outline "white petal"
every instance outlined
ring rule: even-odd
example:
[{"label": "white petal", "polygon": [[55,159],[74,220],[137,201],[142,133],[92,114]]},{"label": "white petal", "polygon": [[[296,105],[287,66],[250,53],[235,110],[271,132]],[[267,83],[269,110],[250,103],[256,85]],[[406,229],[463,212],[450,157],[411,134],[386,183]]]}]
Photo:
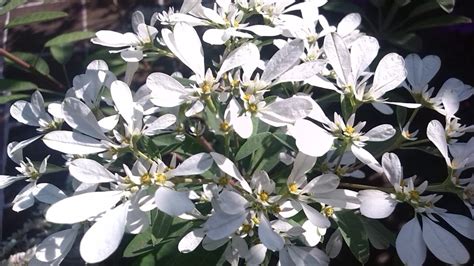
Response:
[{"label": "white petal", "polygon": [[23,160],[23,148],[24,148],[32,143],[42,137],[42,135],[39,135],[19,142],[12,142],[8,144],[7,149],[7,153],[9,157],[10,158],[19,165],[22,160]]},{"label": "white petal", "polygon": [[36,185],[33,191],[33,195],[34,195],[36,199],[44,203],[51,204],[63,199],[67,197],[66,196],[64,192],[55,186],[51,184],[45,183],[41,183]]},{"label": "white petal", "polygon": [[242,29],[243,30],[250,31],[260,36],[276,36],[280,34],[281,34],[281,30],[275,27],[271,27],[266,25],[251,25],[253,26],[248,26]]},{"label": "white petal", "polygon": [[338,23],[337,28],[337,33],[341,35],[341,36],[345,36],[353,32],[354,30],[358,28],[361,22],[361,18],[360,14],[356,13],[351,13],[347,15]]},{"label": "white petal", "polygon": [[405,59],[405,63],[407,71],[407,79],[408,81],[414,89],[423,89],[428,83],[437,73],[441,65],[441,61],[438,56],[430,55],[427,56],[422,59],[416,54],[409,54]]},{"label": "white petal", "polygon": [[155,203],[158,209],[171,216],[178,216],[182,214],[190,212],[194,209],[194,205],[192,201],[188,198],[189,192],[179,192],[166,187],[159,187],[155,193]]},{"label": "white petal", "polygon": [[245,139],[249,138],[252,135],[253,131],[253,126],[251,118],[251,116],[246,115],[242,115],[242,116],[235,118],[232,122],[232,126],[236,133],[241,137]]},{"label": "white petal", "polygon": [[238,48],[234,50],[226,57],[221,66],[217,75],[218,78],[224,73],[230,70],[243,65],[244,64],[248,64],[249,62],[258,60],[260,57],[260,53],[256,45],[252,43],[245,43]]},{"label": "white petal", "polygon": [[363,215],[370,218],[375,219],[386,218],[392,213],[396,206],[397,202],[391,198],[390,194],[377,190],[363,190],[359,192],[358,197],[361,201],[360,206],[360,210]]},{"label": "white petal", "polygon": [[111,96],[117,109],[119,113],[126,122],[128,126],[134,126],[134,107],[135,103],[133,101],[133,97],[130,89],[127,84],[121,81],[117,80],[112,82],[110,90]]},{"label": "white petal", "polygon": [[312,169],[312,168],[316,162],[317,158],[312,156],[309,156],[301,152],[299,152],[295,158],[292,170],[288,178],[288,183],[294,182],[294,180],[305,175],[308,171]]},{"label": "white petal", "polygon": [[358,77],[366,70],[377,55],[379,48],[378,40],[373,37],[369,36],[363,36],[359,38],[352,44],[351,49],[350,57],[352,70],[355,77]]},{"label": "white petal", "polygon": [[205,42],[212,45],[221,45],[225,43],[226,41],[230,39],[230,36],[227,34],[225,29],[209,29],[204,32],[204,33],[202,37],[204,42]]},{"label": "white petal", "polygon": [[459,240],[453,235],[449,232],[426,217],[422,215],[423,231],[423,238],[429,250],[439,259],[444,262],[451,264],[463,264],[468,262],[469,258],[469,253]]},{"label": "white petal", "polygon": [[313,196],[318,202],[326,204],[335,207],[347,209],[355,209],[360,208],[360,201],[357,197],[357,192],[345,189],[337,189],[327,193],[320,193]]},{"label": "white petal", "polygon": [[400,184],[402,179],[403,179],[402,167],[399,159],[397,155],[393,153],[385,153],[382,157],[382,165],[384,172],[385,175],[389,181],[392,185],[398,185]]},{"label": "white petal", "polygon": [[302,235],[303,238],[307,245],[307,246],[314,247],[321,241],[321,234],[318,233],[318,227],[314,225],[308,220],[303,223],[302,227],[305,231]]},{"label": "white petal", "polygon": [[101,128],[103,132],[108,132],[114,129],[116,126],[119,120],[119,116],[117,115],[112,115],[103,118],[98,121],[98,123]]},{"label": "white petal", "polygon": [[472,240],[474,239],[474,220],[463,215],[447,213],[438,213],[438,215],[442,217],[446,222],[462,235]]},{"label": "white petal", "polygon": [[176,116],[172,114],[164,114],[156,119],[152,122],[146,124],[143,131],[141,132],[145,135],[150,136],[158,134],[160,131],[169,127],[176,123]]},{"label": "white petal", "polygon": [[241,185],[243,189],[250,193],[252,193],[252,191],[248,183],[242,176],[237,168],[234,163],[224,156],[218,153],[212,152],[210,154],[220,169],[225,173],[233,177],[238,180]]},{"label": "white petal", "polygon": [[398,255],[404,264],[409,265],[422,265],[425,260],[426,256],[426,246],[423,240],[421,228],[416,216],[402,227],[397,237],[396,242],[396,247]]},{"label": "white petal", "polygon": [[323,61],[310,61],[312,62],[307,62],[296,66],[292,68],[283,74],[276,80],[274,84],[282,83],[283,82],[293,82],[302,81],[310,78],[320,73],[322,70],[325,64]]},{"label": "white petal", "polygon": [[0,189],[3,189],[7,187],[13,183],[19,180],[25,179],[28,177],[22,176],[16,176],[0,175]]},{"label": "white petal", "polygon": [[199,245],[202,241],[205,235],[205,234],[204,230],[199,228],[192,231],[185,235],[180,241],[178,245],[178,250],[182,253],[188,253],[194,251]]},{"label": "white petal", "polygon": [[174,169],[168,172],[171,176],[178,176],[197,175],[201,174],[208,170],[212,165],[213,161],[211,156],[207,153],[200,153],[192,156],[183,161],[183,162]]},{"label": "white petal", "polygon": [[175,55],[194,72],[198,77],[203,78],[205,73],[204,64],[204,56],[202,47],[201,42],[197,33],[193,27],[185,23],[178,22],[175,26],[173,30],[173,34],[174,42],[176,48],[179,54]]},{"label": "white petal", "polygon": [[86,193],[66,198],[52,205],[47,211],[45,217],[49,222],[63,224],[74,224],[95,216],[113,207],[122,197],[122,191],[107,191],[105,192],[94,192]]},{"label": "white petal", "polygon": [[241,226],[244,221],[246,217],[246,213],[243,214],[241,213],[234,215],[229,215],[221,211],[217,211],[219,212],[214,212],[212,216],[208,219],[204,225],[204,227],[207,231],[206,234],[210,239],[215,240],[219,240],[229,236],[237,230]]},{"label": "white petal", "polygon": [[62,256],[66,256],[70,249],[71,249],[78,232],[76,229],[66,229],[68,230],[63,230],[55,233],[51,235],[45,239],[37,246],[35,256],[39,261],[46,262],[51,262],[57,259]]},{"label": "white petal", "polygon": [[176,80],[170,76],[163,73],[151,73],[147,78],[146,85],[150,88],[152,97],[151,101],[156,105],[162,107],[174,107],[179,105],[185,102],[187,93],[183,86]]},{"label": "white petal", "polygon": [[379,98],[387,92],[394,89],[402,83],[405,79],[407,74],[406,71],[403,57],[395,53],[391,53],[384,56],[379,63],[375,72],[373,84],[370,90],[376,92],[374,98]]},{"label": "white petal", "polygon": [[387,124],[383,124],[375,127],[370,130],[366,133],[365,132],[364,136],[369,138],[368,142],[369,141],[372,141],[377,142],[384,141],[389,139],[395,135],[396,131],[391,125]]},{"label": "white petal", "polygon": [[382,168],[375,158],[366,150],[362,148],[355,145],[351,145],[351,150],[354,155],[363,163],[370,167],[371,168],[375,171],[380,173],[384,172]]},{"label": "white petal", "polygon": [[39,123],[38,118],[33,111],[30,103],[29,103],[25,101],[22,100],[14,102],[10,108],[10,112],[11,116],[21,123],[32,126],[39,126]]},{"label": "white petal", "polygon": [[13,203],[12,210],[16,212],[20,212],[24,210],[33,206],[34,202],[35,202],[33,194],[33,192],[35,188],[34,183],[30,183],[22,189],[14,199],[12,203]]},{"label": "white petal", "polygon": [[339,230],[336,230],[331,236],[329,239],[327,244],[326,245],[326,252],[330,258],[334,258],[338,256],[342,248],[343,240],[342,236]]},{"label": "white petal", "polygon": [[448,152],[446,137],[444,128],[440,122],[436,120],[432,120],[428,125],[427,130],[427,136],[430,141],[435,145],[445,159],[446,162],[448,166],[451,166],[451,162],[449,157]]},{"label": "white petal", "polygon": [[297,148],[298,146],[299,151],[310,156],[319,157],[327,153],[332,146],[333,145],[334,137],[326,131],[315,124],[307,120],[302,119],[297,121],[293,127],[291,127],[289,132],[291,136],[295,137]]},{"label": "white petal", "polygon": [[294,123],[298,120],[303,118],[309,115],[313,109],[313,105],[311,101],[306,97],[301,97],[295,96],[293,97],[276,101],[267,105],[259,111],[259,115],[260,113],[259,119],[268,124],[274,126],[278,127],[283,126]]},{"label": "white petal", "polygon": [[128,204],[123,204],[109,211],[94,224],[86,233],[82,239],[80,245],[80,249],[81,257],[88,263],[97,263],[103,261],[113,253],[117,249],[121,242],[125,229],[126,219],[128,207]]},{"label": "white petal", "polygon": [[297,39],[288,43],[284,47],[274,54],[267,64],[265,70],[261,76],[261,80],[269,82],[278,77],[285,72],[290,68],[296,64],[301,59],[299,59],[304,50],[304,45],[303,40]]},{"label": "white petal", "polygon": [[76,154],[81,155],[97,153],[104,151],[108,148],[99,141],[87,136],[76,132],[66,131],[54,131],[45,135],[42,139],[46,146],[57,151],[68,154]]},{"label": "white petal", "polygon": [[321,228],[329,228],[331,223],[330,222],[327,217],[326,217],[318,211],[305,203],[301,203],[302,208],[306,216],[311,222],[314,225]]},{"label": "white petal", "polygon": [[309,193],[315,196],[320,193],[325,193],[333,191],[338,187],[339,183],[340,180],[338,176],[334,174],[324,174],[314,178],[303,188],[302,193]]},{"label": "white petal", "polygon": [[76,98],[68,97],[63,101],[62,108],[65,120],[72,128],[85,134],[93,137],[99,139],[107,139],[98,123],[96,118],[88,106]]},{"label": "white petal", "polygon": [[224,212],[228,214],[233,215],[240,213],[243,213],[248,202],[244,197],[237,193],[232,191],[226,190],[224,189],[219,195],[217,201],[219,205],[219,208]]},{"label": "white petal", "polygon": [[324,51],[333,69],[336,73],[338,79],[344,84],[341,85],[355,85],[354,77],[351,71],[350,55],[346,45],[343,40],[339,35],[335,33],[331,33],[326,36],[324,40],[324,46],[323,44]]},{"label": "white petal", "polygon": [[248,256],[244,259],[246,259],[246,264],[249,265],[258,265],[262,264],[265,258],[266,253],[267,249],[264,244],[257,244],[250,248]]},{"label": "white petal", "polygon": [[262,214],[260,216],[260,222],[258,228],[258,232],[259,238],[265,246],[267,248],[273,251],[277,251],[283,248],[284,242],[283,238],[277,233],[273,230],[269,222],[266,217]]},{"label": "white petal", "polygon": [[78,180],[84,183],[104,183],[116,181],[115,176],[103,166],[97,162],[90,159],[81,158],[73,161],[69,164],[69,171],[72,176]]}]

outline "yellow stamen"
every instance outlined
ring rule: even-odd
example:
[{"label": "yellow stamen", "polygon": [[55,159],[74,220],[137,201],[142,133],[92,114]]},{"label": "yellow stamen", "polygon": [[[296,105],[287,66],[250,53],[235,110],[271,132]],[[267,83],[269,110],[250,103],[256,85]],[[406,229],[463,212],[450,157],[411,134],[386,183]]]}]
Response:
[{"label": "yellow stamen", "polygon": [[218,181],[218,184],[222,186],[224,186],[228,184],[229,184],[230,179],[224,176],[225,177],[221,177]]},{"label": "yellow stamen", "polygon": [[267,202],[269,198],[269,194],[267,192],[263,191],[260,193],[259,192],[259,197],[261,201],[266,202]]},{"label": "yellow stamen", "polygon": [[355,131],[355,129],[351,126],[347,126],[345,130],[346,133],[350,135],[354,133]]},{"label": "yellow stamen", "polygon": [[140,179],[141,183],[145,185],[150,185],[151,183],[151,178],[150,174],[146,173],[144,174],[140,177]]},{"label": "yellow stamen", "polygon": [[231,127],[228,123],[224,121],[225,122],[222,122],[219,126],[220,130],[225,133],[229,132],[229,131]]},{"label": "yellow stamen", "polygon": [[411,199],[415,201],[419,201],[420,197],[420,195],[418,191],[414,190],[410,191],[409,194],[410,199]]},{"label": "yellow stamen", "polygon": [[163,173],[158,173],[156,174],[155,175],[155,179],[156,183],[163,184],[166,182],[167,178],[165,174]]},{"label": "yellow stamen", "polygon": [[249,224],[243,224],[242,227],[241,231],[246,234],[250,232],[252,230],[252,226]]},{"label": "yellow stamen", "polygon": [[298,185],[294,182],[289,185],[288,186],[289,191],[292,193],[296,193],[298,189]]},{"label": "yellow stamen", "polygon": [[334,212],[334,209],[331,207],[324,207],[326,208],[322,208],[324,209],[322,210],[325,216],[326,215],[328,217],[332,216]]},{"label": "yellow stamen", "polygon": [[248,111],[252,113],[256,113],[258,109],[258,108],[256,104],[249,104],[248,107]]}]

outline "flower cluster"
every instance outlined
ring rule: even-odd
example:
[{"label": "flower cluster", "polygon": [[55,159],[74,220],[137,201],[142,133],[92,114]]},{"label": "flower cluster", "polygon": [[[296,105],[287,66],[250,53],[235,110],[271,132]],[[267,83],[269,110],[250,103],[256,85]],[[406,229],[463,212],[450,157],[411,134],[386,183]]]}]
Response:
[{"label": "flower cluster", "polygon": [[[446,263],[461,264],[469,261],[469,253],[458,239],[439,224],[441,219],[466,238],[474,239],[474,222],[471,217],[455,214],[435,206],[445,192],[459,195],[473,216],[474,179],[464,171],[474,166],[474,140],[465,138],[474,127],[462,124],[456,115],[460,102],[474,94],[473,88],[456,79],[449,79],[435,95],[428,84],[440,67],[440,59],[435,56],[420,57],[414,54],[403,57],[395,53],[385,54],[372,70],[371,65],[380,52],[377,40],[357,30],[362,18],[357,14],[349,14],[336,26],[331,26],[318,9],[325,0],[277,1],[218,0],[211,9],[194,0],[185,0],[181,9],[155,14],[148,25],[140,12],[134,12],[132,20],[133,32],[121,33],[106,30],[97,32],[93,43],[111,48],[128,63],[123,81],[117,78],[102,60],[91,61],[84,74],[76,76],[63,101],[50,103],[46,109],[42,95],[35,91],[30,101],[16,101],[11,108],[11,115],[19,122],[37,128],[39,135],[23,141],[8,144],[8,156],[19,165],[17,176],[0,176],[0,189],[22,179],[29,183],[13,201],[13,211],[22,211],[34,205],[35,200],[51,205],[45,215],[47,222],[67,225],[64,229],[51,235],[38,245],[32,263],[58,265],[80,238],[80,254],[88,264],[106,260],[119,246],[125,234],[149,234],[155,245],[159,239],[149,229],[156,226],[159,215],[190,224],[176,247],[182,253],[192,252],[199,246],[211,251],[224,246],[222,260],[236,266],[243,261],[249,265],[260,265],[274,252],[281,265],[328,265],[331,258],[336,258],[345,240],[360,261],[366,263],[369,240],[375,248],[387,248],[389,244],[380,240],[371,225],[378,219],[388,217],[399,203],[409,204],[414,217],[403,226],[394,243],[401,261],[409,265],[421,265],[425,260],[427,248],[439,259]],[[414,177],[405,178],[401,161],[393,150],[430,142],[434,145],[446,162],[447,174],[443,183],[431,185]],[[48,154],[39,167],[22,154],[25,146],[40,140],[52,150],[62,153],[74,188],[66,193],[48,181]],[[155,72],[148,75],[146,83],[135,90],[132,80],[142,60],[153,60],[158,56],[171,57],[183,63],[191,73],[190,77]],[[445,117],[444,121],[433,120],[426,127],[427,139],[417,140],[419,128],[413,131],[415,115],[422,108],[434,110]],[[362,106],[387,117],[394,115],[393,105],[397,108],[398,126],[387,123],[370,127],[358,119]],[[352,183],[370,173],[393,186],[381,188]],[[210,67],[201,41],[223,51]],[[350,242],[358,240],[351,235],[361,235],[362,250]],[[402,85],[408,92],[405,98],[392,92],[403,90]],[[261,55],[277,50],[268,59]],[[408,122],[401,114],[411,112]],[[337,108],[327,108],[333,99]],[[205,29],[201,37],[195,28]]]}]

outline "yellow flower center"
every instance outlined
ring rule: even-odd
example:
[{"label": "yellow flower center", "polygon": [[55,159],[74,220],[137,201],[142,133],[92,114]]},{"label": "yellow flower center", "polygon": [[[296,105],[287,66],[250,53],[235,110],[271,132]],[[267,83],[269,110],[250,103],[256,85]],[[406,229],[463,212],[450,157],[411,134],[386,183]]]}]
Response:
[{"label": "yellow flower center", "polygon": [[253,227],[249,224],[243,224],[242,227],[241,231],[246,234],[250,232],[252,228]]},{"label": "yellow flower center", "polygon": [[161,173],[157,173],[156,175],[155,173],[155,179],[156,183],[163,184],[166,182],[167,178],[165,174]]},{"label": "yellow flower center", "polygon": [[317,36],[313,35],[309,36],[308,35],[307,40],[309,44],[314,44],[316,42],[317,38]]},{"label": "yellow flower center", "polygon": [[151,183],[151,177],[149,173],[144,173],[146,174],[143,174],[140,178],[141,183],[145,185],[150,185]]},{"label": "yellow flower center", "polygon": [[255,224],[259,224],[260,222],[258,218],[256,217],[252,217],[252,222]]},{"label": "yellow flower center", "polygon": [[420,197],[419,192],[415,190],[413,190],[409,192],[409,195],[410,199],[417,201],[419,201]]},{"label": "yellow flower center", "polygon": [[294,182],[292,183],[288,186],[289,191],[292,193],[296,193],[298,189],[298,185]]},{"label": "yellow flower center", "polygon": [[212,87],[212,83],[208,81],[204,81],[201,85],[200,87],[202,92],[202,94],[209,94],[211,91]]},{"label": "yellow flower center", "polygon": [[263,191],[260,193],[259,192],[259,197],[261,201],[266,202],[267,202],[269,198],[269,194],[267,192]]},{"label": "yellow flower center", "polygon": [[331,207],[327,207],[323,208],[323,212],[325,216],[326,215],[328,217],[332,216],[334,212],[334,209]]},{"label": "yellow flower center", "polygon": [[257,105],[255,104],[249,104],[248,109],[248,111],[252,113],[256,113],[258,109]]},{"label": "yellow flower center", "polygon": [[222,122],[219,127],[221,131],[225,133],[229,132],[229,131],[231,127],[227,122]]},{"label": "yellow flower center", "polygon": [[355,129],[351,126],[347,126],[345,130],[346,133],[350,135],[354,133],[355,131]]},{"label": "yellow flower center", "polygon": [[228,182],[230,181],[229,178],[228,178],[224,176],[225,177],[221,177],[218,182],[219,185],[224,186],[230,183]]}]

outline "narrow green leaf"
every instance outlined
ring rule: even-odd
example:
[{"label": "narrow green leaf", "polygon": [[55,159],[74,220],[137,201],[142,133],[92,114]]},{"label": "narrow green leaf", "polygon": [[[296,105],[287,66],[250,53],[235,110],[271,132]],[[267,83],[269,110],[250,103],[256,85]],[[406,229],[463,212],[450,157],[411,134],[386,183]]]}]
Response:
[{"label": "narrow green leaf", "polygon": [[396,115],[398,124],[400,128],[403,128],[404,124],[405,126],[407,115],[407,108],[401,106],[397,106],[396,109]]},{"label": "narrow green leaf", "polygon": [[455,0],[437,0],[437,2],[439,5],[445,12],[450,13],[453,11],[455,4]]},{"label": "narrow green leaf", "polygon": [[60,64],[64,65],[69,61],[72,56],[73,52],[73,48],[72,45],[68,44],[64,45],[52,46],[50,48],[50,51],[54,59]]},{"label": "narrow green leaf", "polygon": [[47,42],[46,41],[45,47],[49,47],[54,46],[69,44],[79,41],[92,38],[95,34],[94,32],[86,31],[74,31],[76,32],[71,32],[63,34],[60,35],[55,37]]},{"label": "narrow green leaf", "polygon": [[406,19],[410,19],[419,15],[424,14],[437,9],[439,8],[439,5],[434,1],[428,1],[419,5],[418,5],[411,10]]},{"label": "narrow green leaf", "polygon": [[281,133],[275,132],[277,133],[273,133],[273,137],[290,150],[295,151],[297,151],[297,147],[295,141],[296,140],[292,137],[287,135],[288,134]]},{"label": "narrow green leaf", "polygon": [[440,15],[442,16],[438,16],[430,18],[414,24],[405,29],[406,32],[411,32],[423,29],[448,26],[455,25],[459,24],[472,23],[472,20],[469,18],[464,16],[444,15]]},{"label": "narrow green leaf", "polygon": [[[12,54],[33,66],[41,73],[46,75],[49,74],[49,67],[45,60],[38,56],[34,54],[23,52],[14,52]],[[9,59],[6,59],[6,64],[12,66],[21,70],[25,69],[21,68]]]},{"label": "narrow green leaf", "polygon": [[263,132],[252,136],[246,140],[246,141],[240,148],[235,157],[235,160],[238,161],[249,156],[257,150],[263,147],[263,143],[265,139],[271,137],[271,133],[267,132]]},{"label": "narrow green leaf", "polygon": [[422,39],[416,34],[412,32],[406,33],[408,32],[397,32],[387,36],[387,41],[399,47],[412,52],[416,52],[421,50],[422,46]]},{"label": "narrow green leaf", "polygon": [[134,237],[127,246],[124,251],[123,254],[124,257],[133,257],[141,255],[149,252],[154,249],[151,239],[151,230],[149,229],[139,234]]},{"label": "narrow green leaf", "polygon": [[179,253],[177,248],[178,244],[182,237],[186,235],[196,224],[192,221],[185,221],[178,218],[175,218],[174,222],[172,226],[169,231],[171,233],[165,238],[156,246],[156,250],[155,257],[157,261],[177,253]]},{"label": "narrow green leaf", "polygon": [[158,211],[156,218],[153,224],[152,231],[153,235],[158,239],[162,239],[167,236],[172,225],[174,220],[173,217],[166,214],[160,211]]},{"label": "narrow green leaf", "polygon": [[12,94],[14,95],[0,96],[0,104],[5,104],[5,103],[21,99],[23,99],[27,98],[31,95],[27,94]]},{"label": "narrow green leaf", "polygon": [[443,157],[436,147],[428,146],[403,146],[399,148],[405,150],[418,150],[437,157],[443,158]]},{"label": "narrow green leaf", "polygon": [[360,219],[362,223],[367,234],[369,240],[372,245],[377,249],[387,249],[390,245],[395,246],[395,242],[396,238],[395,234],[386,228],[380,221],[366,218],[361,216]]},{"label": "narrow green leaf", "polygon": [[25,15],[26,16],[17,17],[11,20],[5,27],[6,28],[10,28],[18,26],[25,25],[33,23],[43,22],[53,20],[64,17],[68,16],[68,14],[64,12],[60,11],[37,11],[39,12],[35,12]]},{"label": "narrow green leaf", "polygon": [[26,91],[36,89],[39,87],[37,85],[31,82],[27,81],[18,80],[6,79],[0,79],[0,90],[14,92]]},{"label": "narrow green leaf", "polygon": [[132,266],[147,266],[156,265],[156,263],[155,256],[151,253],[148,254],[143,256],[136,260],[132,263]]},{"label": "narrow green leaf", "polygon": [[337,219],[337,223],[344,239],[351,251],[360,263],[364,264],[368,261],[370,254],[370,250],[368,238],[367,234],[361,221],[358,216],[352,211],[342,211],[336,213]]},{"label": "narrow green leaf", "polygon": [[27,2],[27,0],[12,0],[7,3],[7,4],[0,8],[0,16],[4,15],[8,12]]}]

